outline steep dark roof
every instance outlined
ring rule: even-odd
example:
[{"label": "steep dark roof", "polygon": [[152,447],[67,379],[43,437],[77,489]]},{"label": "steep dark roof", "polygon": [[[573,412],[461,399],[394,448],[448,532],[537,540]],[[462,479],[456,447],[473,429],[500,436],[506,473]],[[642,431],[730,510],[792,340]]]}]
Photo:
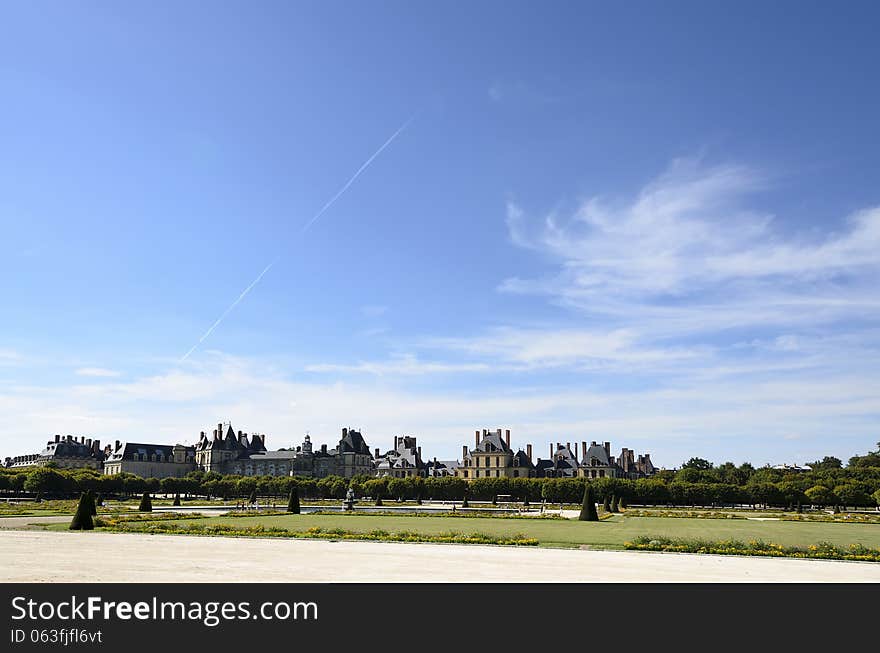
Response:
[{"label": "steep dark roof", "polygon": [[[581,462],[581,466],[592,467],[606,467],[611,466],[611,462],[609,458],[608,453],[604,447],[596,443],[592,443],[588,449],[586,454]],[[591,463],[595,459],[595,464]]]},{"label": "steep dark roof", "polygon": [[[106,462],[115,462],[123,460],[134,461],[134,455],[142,456],[146,454],[148,462],[154,455],[162,457],[163,462],[173,461],[173,450],[176,445],[172,445],[144,443],[125,442],[120,445],[120,447],[111,453]],[[195,447],[184,447],[186,454],[186,458],[189,459],[195,454]]]},{"label": "steep dark roof", "polygon": [[489,434],[483,435],[478,445],[472,450],[474,451],[483,453],[490,452],[512,453],[513,452],[499,432],[491,432]]},{"label": "steep dark roof", "polygon": [[340,441],[337,450],[338,453],[353,453],[371,455],[369,448],[360,432],[348,428],[344,433],[343,437]]},{"label": "steep dark roof", "polygon": [[536,466],[534,464],[525,452],[519,449],[514,456],[513,461],[513,466],[520,467],[534,468]]}]

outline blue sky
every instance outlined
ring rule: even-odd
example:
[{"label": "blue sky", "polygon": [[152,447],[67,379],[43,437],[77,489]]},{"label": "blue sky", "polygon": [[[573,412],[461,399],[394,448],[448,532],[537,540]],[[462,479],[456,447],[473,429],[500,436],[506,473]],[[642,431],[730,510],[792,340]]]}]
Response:
[{"label": "blue sky", "polygon": [[[7,425],[0,437],[3,456],[30,452],[56,432],[112,439],[189,441],[220,420],[268,436],[271,446],[298,444],[305,432],[332,443],[342,426],[361,427],[371,446],[390,447],[394,435],[414,433],[429,456],[455,457],[476,428],[512,428],[514,444],[599,440],[650,452],[656,463],[674,467],[693,454],[719,461],[802,462],[829,453],[844,458],[876,446],[880,411],[880,199],[876,3],[592,3],[260,2],[6,3],[0,11],[0,244],[0,406]],[[305,234],[303,227],[400,126],[415,117]],[[187,360],[180,359],[267,265],[278,261]]]}]

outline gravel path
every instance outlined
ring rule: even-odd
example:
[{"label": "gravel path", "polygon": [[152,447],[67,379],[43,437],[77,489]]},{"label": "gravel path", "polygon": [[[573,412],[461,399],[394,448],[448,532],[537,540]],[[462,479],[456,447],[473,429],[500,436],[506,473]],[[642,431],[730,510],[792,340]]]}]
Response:
[{"label": "gravel path", "polygon": [[[259,581],[294,582],[552,582],[560,580],[594,582],[802,582],[880,582],[880,563],[870,563],[634,552],[567,550],[484,546],[321,541],[99,533],[83,533],[0,530],[0,582],[228,582]],[[82,564],[83,551],[97,564]],[[222,560],[219,568],[205,562]]]}]

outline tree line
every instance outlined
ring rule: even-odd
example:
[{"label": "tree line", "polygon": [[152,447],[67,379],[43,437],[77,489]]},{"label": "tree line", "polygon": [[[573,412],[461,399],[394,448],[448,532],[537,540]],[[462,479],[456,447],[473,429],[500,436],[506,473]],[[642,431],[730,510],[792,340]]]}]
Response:
[{"label": "tree line", "polygon": [[[75,497],[89,491],[108,496],[132,497],[148,493],[227,499],[254,497],[287,498],[294,488],[303,499],[343,499],[350,486],[358,498],[401,500],[496,500],[500,497],[524,502],[581,503],[586,478],[482,478],[469,481],[454,477],[430,478],[373,478],[362,475],[350,479],[334,476],[318,479],[295,477],[221,475],[213,472],[192,471],[183,478],[146,479],[130,474],[105,475],[90,469],[63,470],[50,466],[0,470],[0,494],[28,493],[47,498]],[[632,504],[659,506],[720,506],[741,504],[779,508],[794,508],[801,505],[865,508],[880,505],[880,446],[878,442],[878,451],[851,458],[845,466],[838,458],[828,457],[811,464],[812,470],[807,472],[752,467],[748,462],[738,466],[728,462],[717,466],[701,458],[691,458],[677,470],[664,470],[649,478],[634,480],[611,478],[594,479],[589,483],[598,502],[614,497]]]}]

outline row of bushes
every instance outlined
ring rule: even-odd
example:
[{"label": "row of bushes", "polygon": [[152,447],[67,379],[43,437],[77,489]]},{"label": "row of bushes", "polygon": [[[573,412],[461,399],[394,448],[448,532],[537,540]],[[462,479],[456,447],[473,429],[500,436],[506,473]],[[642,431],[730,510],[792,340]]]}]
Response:
[{"label": "row of bushes", "polygon": [[626,549],[636,550],[733,555],[784,557],[880,562],[880,549],[867,547],[859,544],[853,544],[848,547],[843,547],[825,542],[805,547],[787,546],[755,540],[744,542],[736,540],[710,541],[695,539],[674,539],[662,537],[642,536],[624,544]]},{"label": "row of bushes", "polygon": [[267,527],[260,525],[238,527],[226,524],[179,523],[175,520],[164,521],[160,520],[108,520],[102,524],[106,529],[121,532],[133,532],[159,534],[177,534],[248,537],[275,537],[307,539],[362,540],[401,542],[413,542],[533,546],[538,544],[538,540],[519,534],[508,536],[498,536],[481,533],[466,534],[454,532],[427,534],[405,531],[390,532],[383,530],[374,530],[367,532],[359,532],[338,528],[327,529],[315,527],[302,531],[292,531],[277,527]]},{"label": "row of bushes", "polygon": [[[469,481],[456,477],[436,478],[377,479],[363,476],[346,479],[336,476],[319,479],[292,477],[219,475],[215,473],[192,472],[186,478],[144,479],[130,474],[102,475],[94,470],[61,470],[41,466],[35,469],[0,472],[0,492],[31,491],[39,496],[74,497],[87,490],[107,496],[135,496],[145,492],[187,495],[226,499],[255,496],[285,498],[295,486],[301,497],[308,499],[342,499],[350,486],[357,496],[403,500],[431,499],[438,500],[461,500],[467,495],[469,499],[490,501],[506,495],[517,501],[563,503],[580,503],[586,479],[578,478],[488,478]],[[836,486],[810,485],[807,475],[789,474],[780,482],[750,482],[742,486],[726,483],[694,482],[656,478],[633,480],[608,478],[591,480],[595,498],[600,501],[612,495],[638,505],[709,506],[714,507],[739,504],[792,508],[800,504],[825,506],[872,507],[880,503],[880,491],[867,482],[851,481]]]}]

